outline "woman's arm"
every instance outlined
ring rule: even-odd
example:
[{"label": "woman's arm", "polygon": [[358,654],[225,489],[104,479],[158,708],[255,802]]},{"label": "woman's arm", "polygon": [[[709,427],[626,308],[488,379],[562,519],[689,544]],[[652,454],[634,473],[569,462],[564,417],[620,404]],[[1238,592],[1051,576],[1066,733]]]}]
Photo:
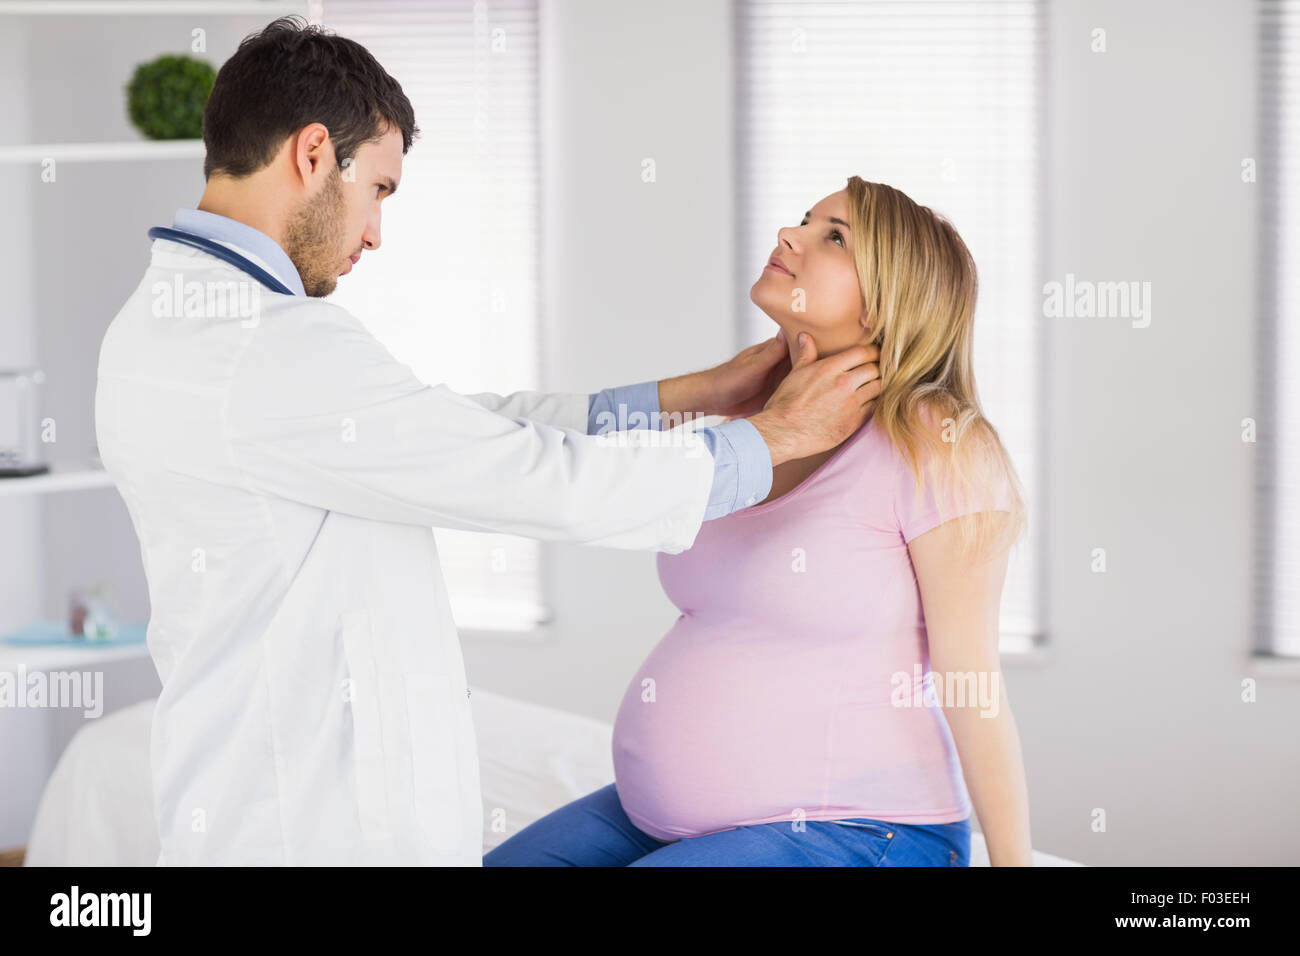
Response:
[{"label": "woman's arm", "polygon": [[[908,546],[917,577],[929,639],[931,668],[935,676],[935,686],[958,751],[967,787],[994,865],[1032,865],[1027,786],[1018,731],[1003,687],[999,654],[999,604],[1008,561],[1008,551],[977,565],[961,559],[957,523],[949,521],[913,539]],[[944,697],[950,674],[956,682],[976,690],[973,702],[968,691],[964,705]],[[973,680],[961,681],[962,675],[974,675]]]}]

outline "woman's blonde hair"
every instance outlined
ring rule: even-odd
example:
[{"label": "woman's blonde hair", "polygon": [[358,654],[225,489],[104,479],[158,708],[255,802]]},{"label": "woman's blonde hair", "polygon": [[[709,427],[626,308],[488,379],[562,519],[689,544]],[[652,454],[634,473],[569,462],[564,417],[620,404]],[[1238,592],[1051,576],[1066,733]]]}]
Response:
[{"label": "woman's blonde hair", "polygon": [[[973,370],[973,323],[978,287],[976,266],[968,248],[950,222],[897,189],[853,176],[847,181],[853,254],[867,313],[870,341],[879,346],[882,389],[872,416],[914,472],[918,503],[925,479],[933,482],[942,512],[959,515],[964,554],[982,560],[1017,542],[1027,524],[1023,490],[1013,465],[993,425],[985,418],[979,402]],[[1011,511],[1009,518],[992,509],[993,494],[1005,488]]]}]

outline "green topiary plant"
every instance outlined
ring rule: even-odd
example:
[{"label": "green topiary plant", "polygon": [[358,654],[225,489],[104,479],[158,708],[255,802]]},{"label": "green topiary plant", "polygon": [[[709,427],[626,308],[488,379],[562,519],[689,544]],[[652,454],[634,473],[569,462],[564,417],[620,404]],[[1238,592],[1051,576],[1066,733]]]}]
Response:
[{"label": "green topiary plant", "polygon": [[203,111],[216,77],[216,71],[209,63],[188,56],[165,55],[136,67],[131,80],[125,87],[128,99],[128,115],[133,125],[147,138],[156,140],[201,139]]}]

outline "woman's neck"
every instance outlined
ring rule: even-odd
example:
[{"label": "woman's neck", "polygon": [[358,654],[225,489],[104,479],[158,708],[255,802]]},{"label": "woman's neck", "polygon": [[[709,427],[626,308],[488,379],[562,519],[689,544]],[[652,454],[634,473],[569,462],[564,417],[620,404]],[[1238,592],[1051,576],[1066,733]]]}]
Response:
[{"label": "woman's neck", "polygon": [[[814,346],[817,350],[816,355],[816,360],[824,359],[841,353],[856,346],[870,344],[865,341],[860,341],[823,351],[818,343],[814,339]],[[791,368],[795,365],[799,351],[797,341],[798,331],[786,331],[785,334],[788,345]],[[781,376],[783,380],[787,376]]]}]

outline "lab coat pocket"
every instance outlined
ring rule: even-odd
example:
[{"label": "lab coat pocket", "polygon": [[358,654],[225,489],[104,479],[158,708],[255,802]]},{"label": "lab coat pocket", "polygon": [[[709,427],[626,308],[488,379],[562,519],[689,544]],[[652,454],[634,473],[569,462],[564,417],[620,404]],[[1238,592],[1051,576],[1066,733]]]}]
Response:
[{"label": "lab coat pocket", "polygon": [[379,674],[372,648],[368,614],[362,610],[344,613],[341,618],[341,633],[350,682],[346,696],[352,719],[352,749],[355,789],[361,832],[366,839],[385,839],[391,837],[391,821],[387,789]]},{"label": "lab coat pocket", "polygon": [[406,677],[408,714],[412,743],[413,794],[417,819],[437,852],[460,853],[463,833],[461,814],[462,769],[459,757],[460,741],[469,715],[462,714],[464,689],[448,677],[428,674],[411,674]]}]

